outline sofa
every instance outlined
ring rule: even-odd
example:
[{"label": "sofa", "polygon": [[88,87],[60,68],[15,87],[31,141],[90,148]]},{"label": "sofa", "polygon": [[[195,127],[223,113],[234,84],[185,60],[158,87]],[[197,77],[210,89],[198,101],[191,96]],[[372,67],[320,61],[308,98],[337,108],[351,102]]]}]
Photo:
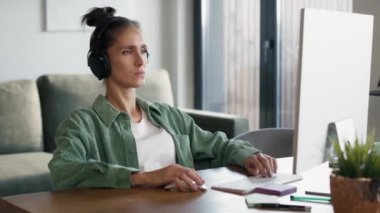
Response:
[{"label": "sofa", "polygon": [[[104,84],[89,74],[49,74],[41,76],[36,80],[20,80],[0,82],[0,196],[6,196],[19,194],[52,190],[52,185],[50,181],[50,175],[47,165],[51,158],[55,147],[54,140],[55,131],[60,122],[76,109],[91,106],[98,94],[104,94]],[[188,109],[181,109],[191,116],[199,126],[212,132],[217,131],[223,131],[231,138],[248,130],[248,119],[233,115]],[[146,85],[136,91],[138,96],[149,100],[163,102],[173,106],[173,96],[168,72],[164,70],[156,70],[148,73],[146,77]]]}]

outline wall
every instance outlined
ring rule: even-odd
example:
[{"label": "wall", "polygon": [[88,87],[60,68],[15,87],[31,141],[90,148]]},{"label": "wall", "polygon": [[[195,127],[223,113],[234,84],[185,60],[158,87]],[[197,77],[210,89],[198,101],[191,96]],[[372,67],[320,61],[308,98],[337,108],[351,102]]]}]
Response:
[{"label": "wall", "polygon": [[[91,31],[51,32],[44,31],[45,15],[45,0],[0,0],[0,24],[2,28],[0,36],[0,81],[22,79],[35,79],[42,74],[51,73],[90,73],[86,63],[86,59]],[[147,70],[154,70],[160,68],[164,68],[170,71],[176,103],[179,107],[193,107],[192,52],[192,1],[180,0],[132,0],[134,9],[133,18],[141,23],[145,40],[149,47],[151,56]]]},{"label": "wall", "polygon": [[[378,82],[380,79],[380,0],[353,0],[353,11],[356,13],[361,13],[374,15],[374,23],[373,46],[372,57],[371,80],[371,90],[380,90],[380,87],[377,86]],[[377,137],[376,136],[377,141],[380,141],[380,96],[370,96],[369,106],[368,123],[368,131],[370,132],[373,130],[375,130]]]}]

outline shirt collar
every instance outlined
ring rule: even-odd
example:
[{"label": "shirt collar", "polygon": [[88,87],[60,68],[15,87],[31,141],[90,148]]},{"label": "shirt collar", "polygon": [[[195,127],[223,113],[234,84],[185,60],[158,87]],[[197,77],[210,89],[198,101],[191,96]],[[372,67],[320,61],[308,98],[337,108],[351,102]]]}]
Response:
[{"label": "shirt collar", "polygon": [[94,102],[92,107],[104,123],[106,126],[110,126],[110,125],[121,112],[114,108],[110,102],[102,95],[98,95],[98,96]]},{"label": "shirt collar", "polygon": [[136,100],[138,105],[149,115],[153,112],[154,113],[161,115],[160,111],[155,104],[151,102],[141,98],[137,97]]},{"label": "shirt collar", "polygon": [[[92,106],[94,110],[98,115],[106,126],[110,126],[111,124],[116,118],[119,114],[124,113],[114,108],[110,102],[102,95],[98,95]],[[140,98],[137,98],[137,103],[148,115],[150,118],[151,113],[161,114],[160,111],[153,103]],[[129,118],[128,114],[127,117]]]}]

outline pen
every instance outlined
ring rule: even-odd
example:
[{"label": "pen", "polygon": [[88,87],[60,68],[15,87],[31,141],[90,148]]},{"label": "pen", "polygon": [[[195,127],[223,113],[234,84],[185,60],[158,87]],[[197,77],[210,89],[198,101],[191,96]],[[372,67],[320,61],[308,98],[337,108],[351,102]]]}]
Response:
[{"label": "pen", "polygon": [[291,195],[290,198],[290,200],[295,201],[302,201],[319,202],[330,203],[331,201],[331,197],[321,197],[305,196],[297,196]]},{"label": "pen", "polygon": [[311,210],[311,206],[292,205],[291,205],[275,203],[257,203],[252,206],[256,208],[269,209],[287,210],[297,211],[310,212]]},{"label": "pen", "polygon": [[329,197],[332,195],[329,193],[319,192],[309,191],[305,191],[305,194],[311,195],[324,196]]}]

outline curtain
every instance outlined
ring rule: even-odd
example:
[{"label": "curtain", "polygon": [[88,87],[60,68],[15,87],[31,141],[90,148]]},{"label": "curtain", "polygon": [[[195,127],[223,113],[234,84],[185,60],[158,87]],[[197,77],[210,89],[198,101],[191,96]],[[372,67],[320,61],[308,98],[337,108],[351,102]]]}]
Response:
[{"label": "curtain", "polygon": [[250,129],[259,129],[259,115],[260,67],[260,0],[223,0],[224,8],[224,20],[223,32],[224,38],[223,42],[224,46],[224,91],[224,111],[228,113],[240,115],[249,119]]}]

